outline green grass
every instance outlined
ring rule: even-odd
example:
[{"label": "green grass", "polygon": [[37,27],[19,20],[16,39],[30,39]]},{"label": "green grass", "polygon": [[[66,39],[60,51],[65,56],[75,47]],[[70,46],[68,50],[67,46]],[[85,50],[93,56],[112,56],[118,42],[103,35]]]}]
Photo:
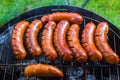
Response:
[{"label": "green grass", "polygon": [[[60,4],[64,5],[65,5],[65,0],[0,0],[0,26],[4,24],[11,19],[27,11],[38,7],[52,5],[59,5],[57,4],[62,5]],[[118,28],[120,29],[120,24],[119,26],[120,22],[120,0],[89,0],[89,1],[85,8],[98,14],[105,18],[111,22]],[[83,3],[86,0],[68,0],[70,1],[70,5],[78,6],[80,7]]]},{"label": "green grass", "polygon": [[61,4],[59,5],[63,4],[64,6],[65,2],[66,1],[58,0],[0,0],[1,5],[0,6],[0,26],[4,24],[11,19],[27,11],[38,7],[52,5],[54,5]]},{"label": "green grass", "polygon": [[87,4],[85,8],[96,13],[100,15],[112,23],[118,28],[120,29],[120,0],[90,0],[88,4]]},{"label": "green grass", "polygon": [[81,7],[85,0],[68,0],[70,1],[70,5],[75,6]]}]

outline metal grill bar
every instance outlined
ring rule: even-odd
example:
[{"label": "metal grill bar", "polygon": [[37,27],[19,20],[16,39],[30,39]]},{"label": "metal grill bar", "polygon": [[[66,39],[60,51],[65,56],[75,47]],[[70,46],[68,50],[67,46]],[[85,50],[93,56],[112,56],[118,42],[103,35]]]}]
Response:
[{"label": "metal grill bar", "polygon": [[[20,78],[22,75],[22,69],[20,69]],[[21,63],[22,63],[22,62],[21,61]]]},{"label": "metal grill bar", "polygon": [[113,35],[114,43],[114,51],[117,52],[116,49],[116,37],[117,36]]},{"label": "metal grill bar", "polygon": [[90,0],[84,0],[84,4],[83,2],[82,7],[83,9],[89,1]]},{"label": "metal grill bar", "polygon": [[113,33],[115,35],[120,39],[120,36],[111,28],[109,28]]},{"label": "metal grill bar", "polygon": [[69,0],[64,0],[66,1],[66,5],[70,5],[70,4]]},{"label": "metal grill bar", "polygon": [[15,70],[14,72],[14,66],[12,72],[11,80],[14,80],[14,74]]},{"label": "metal grill bar", "polygon": [[101,66],[100,70],[101,68],[101,80],[103,80],[103,71]]},{"label": "metal grill bar", "polygon": [[[0,45],[1,47],[0,47],[0,61],[2,57],[3,51],[2,50],[4,49],[4,46],[2,44]],[[1,62],[1,61],[0,62]]]},{"label": "metal grill bar", "polygon": [[111,70],[109,66],[109,80],[111,80]]},{"label": "metal grill bar", "polygon": [[120,80],[119,77],[119,68],[117,66],[117,79]]},{"label": "metal grill bar", "polygon": [[[3,80],[6,80],[6,76],[7,68],[5,68]],[[7,56],[5,64],[6,63],[7,65],[9,55],[5,55]]]},{"label": "metal grill bar", "polygon": [[6,80],[6,74],[7,68],[5,68],[3,79],[4,80]]},{"label": "metal grill bar", "polygon": [[92,72],[94,77],[95,75],[95,68],[94,67]]}]

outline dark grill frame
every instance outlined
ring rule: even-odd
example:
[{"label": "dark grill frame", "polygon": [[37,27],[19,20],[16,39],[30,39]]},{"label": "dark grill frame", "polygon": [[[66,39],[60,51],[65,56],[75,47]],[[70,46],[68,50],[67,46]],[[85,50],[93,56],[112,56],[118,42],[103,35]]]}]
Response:
[{"label": "dark grill frame", "polygon": [[[43,55],[38,58],[34,59],[29,55],[28,54],[26,60],[20,61],[15,60],[14,55],[13,57],[12,52],[10,48],[10,36],[13,28],[16,23],[24,19],[29,21],[30,22],[35,19],[40,19],[40,17],[46,14],[47,14],[58,11],[75,12],[81,14],[84,18],[84,22],[81,26],[81,32],[84,27],[84,26],[87,22],[91,21],[95,22],[96,26],[100,21],[104,21],[108,22],[108,23],[110,27],[109,35],[108,36],[110,45],[114,51],[118,53],[119,57],[120,55],[120,30],[119,30],[112,24],[108,21],[96,14],[85,9],[71,6],[61,5],[57,5],[59,6],[50,6],[38,8],[27,12],[11,20],[0,28],[0,40],[3,40],[1,41],[0,42],[0,63],[1,61],[0,65],[1,69],[0,67],[0,79],[5,80],[14,80],[18,79],[20,80],[24,80],[24,79],[28,80],[30,79],[26,78],[23,75],[23,68],[27,65],[35,63],[46,63],[54,65],[59,67],[65,73],[66,68],[74,68],[81,67],[85,69],[83,70],[89,70],[89,72],[87,74],[90,74],[94,76],[98,76],[96,78],[99,80],[113,80],[112,74],[113,76],[113,70],[116,77],[113,79],[118,80],[119,80],[120,69],[120,64],[114,65],[110,65],[104,62],[105,61],[98,62],[100,63],[93,62],[89,60],[87,63],[83,64],[75,64],[75,66],[73,62],[66,63],[60,59],[59,59],[55,62],[51,63],[53,62],[48,61],[46,57],[43,56]],[[50,80],[50,79],[50,78],[43,78],[37,77],[35,78],[30,80],[35,80],[33,79],[40,80]],[[66,77],[66,73],[64,78],[51,78],[52,79],[54,80],[58,79],[63,80],[70,80]],[[84,80],[86,77],[86,73],[80,78]],[[104,78],[107,76],[108,79]],[[41,36],[41,33],[38,35]],[[75,79],[78,80],[78,78]],[[24,78],[22,79],[23,76]]]}]

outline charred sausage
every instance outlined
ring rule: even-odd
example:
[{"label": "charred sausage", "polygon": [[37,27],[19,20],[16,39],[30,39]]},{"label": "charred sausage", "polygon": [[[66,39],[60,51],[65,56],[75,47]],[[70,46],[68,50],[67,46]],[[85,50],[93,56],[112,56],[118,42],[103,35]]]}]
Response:
[{"label": "charred sausage", "polygon": [[66,37],[68,29],[70,25],[68,21],[67,20],[63,20],[61,21],[57,24],[57,28],[55,29],[54,36],[54,44],[57,51],[59,55],[59,56],[63,58],[63,60],[68,61],[69,61],[73,58],[73,54],[69,47],[68,46],[66,41]]},{"label": "charred sausage", "polygon": [[24,32],[25,32],[29,25],[29,22],[28,22],[24,20],[22,21],[21,21],[18,23],[17,24],[14,28],[12,32],[11,39],[11,45],[13,52],[14,56],[15,54],[16,59],[21,60],[25,58],[26,56],[26,51],[23,45],[23,42],[22,41]]},{"label": "charred sausage", "polygon": [[42,39],[41,43],[42,45],[42,49],[45,55],[46,56],[47,56],[49,60],[53,61],[54,60],[57,58],[57,53],[53,45],[52,38],[53,40],[53,34],[56,27],[56,23],[53,21],[49,21],[45,26],[45,27],[42,33]]},{"label": "charred sausage", "polygon": [[83,22],[83,18],[80,14],[71,12],[54,12],[54,13],[46,15],[41,18],[42,22],[53,21],[58,21],[56,22],[63,20],[67,20],[71,23],[81,24]]},{"label": "charred sausage", "polygon": [[99,61],[102,60],[102,53],[98,50],[97,49],[94,42],[94,34],[96,29],[96,25],[92,22],[90,22],[86,24],[82,34],[82,43],[83,47],[86,51],[91,60],[95,61]]},{"label": "charred sausage", "polygon": [[68,44],[71,49],[74,53],[75,59],[77,62],[83,63],[87,61],[87,53],[86,52],[82,47],[80,43],[79,36],[79,32],[80,28],[79,25],[75,24],[72,24],[69,29],[67,35]]},{"label": "charred sausage", "polygon": [[107,23],[105,22],[100,22],[97,27],[96,31],[95,32],[95,42],[98,49],[102,52],[103,56],[103,57],[105,60],[107,62],[111,64],[115,64],[119,63],[119,58],[117,54],[113,51],[109,45],[107,40],[107,36],[109,28]]},{"label": "charred sausage", "polygon": [[38,33],[42,26],[42,22],[39,20],[34,20],[30,25],[27,30],[26,33],[26,45],[28,50],[32,56],[32,57],[36,57],[41,56],[39,55],[43,52],[42,51],[37,41],[37,37]]},{"label": "charred sausage", "polygon": [[30,65],[29,64],[26,68],[25,66],[24,72],[25,76],[30,77],[39,77],[37,76],[46,77],[63,77],[64,76],[61,70],[54,66],[53,66],[46,64],[34,64]]}]

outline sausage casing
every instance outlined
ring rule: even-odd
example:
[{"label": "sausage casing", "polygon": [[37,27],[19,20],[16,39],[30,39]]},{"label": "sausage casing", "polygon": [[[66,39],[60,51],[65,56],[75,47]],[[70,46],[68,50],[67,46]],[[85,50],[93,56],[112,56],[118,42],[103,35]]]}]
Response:
[{"label": "sausage casing", "polygon": [[28,50],[32,56],[32,57],[36,57],[41,56],[39,55],[43,52],[42,51],[37,41],[37,37],[38,33],[42,26],[42,22],[39,20],[34,20],[30,25],[27,30],[26,33],[26,45]]},{"label": "sausage casing", "polygon": [[70,49],[67,44],[66,39],[67,35],[66,37],[68,29],[70,25],[68,21],[67,20],[63,20],[61,21],[57,24],[57,28],[55,29],[54,36],[54,44],[57,51],[59,55],[59,56],[63,58],[63,60],[68,61],[69,61],[73,58],[72,54],[73,55],[72,51]]},{"label": "sausage casing", "polygon": [[98,61],[102,60],[102,53],[98,50],[97,49],[94,42],[94,35],[96,28],[95,24],[92,22],[90,22],[86,24],[84,29],[82,33],[82,43],[83,47],[86,51],[88,55],[89,58],[90,56],[90,59],[94,61]]},{"label": "sausage casing", "polygon": [[30,65],[29,64],[26,68],[25,66],[24,72],[25,76],[30,77],[35,77],[39,76],[44,77],[63,77],[63,74],[61,70],[54,66],[53,66],[46,64],[34,64]]},{"label": "sausage casing", "polygon": [[22,21],[21,21],[18,23],[17,24],[14,28],[11,36],[11,45],[13,52],[14,56],[15,54],[16,59],[20,60],[24,59],[26,55],[26,51],[23,45],[22,39],[23,37],[24,32],[25,32],[29,25],[29,22],[28,22],[24,20]]},{"label": "sausage casing", "polygon": [[83,22],[83,18],[80,14],[71,12],[54,12],[54,13],[46,15],[41,18],[42,22],[53,21],[57,21],[58,22],[62,20],[67,20],[71,23],[81,24]]},{"label": "sausage casing", "polygon": [[106,62],[110,63],[111,64],[115,64],[119,63],[119,58],[117,54],[113,51],[109,45],[107,40],[107,36],[109,28],[107,23],[105,22],[100,22],[97,27],[95,34],[95,41],[97,48],[101,51]]},{"label": "sausage casing", "polygon": [[48,59],[52,61],[56,59],[57,57],[57,53],[53,45],[52,38],[53,40],[53,35],[56,27],[56,23],[53,21],[49,21],[45,26],[45,27],[42,33],[42,39],[41,43],[42,45],[42,49],[46,57],[47,55]]},{"label": "sausage casing", "polygon": [[83,63],[87,61],[87,53],[86,52],[82,47],[80,43],[79,36],[79,32],[80,28],[79,25],[75,24],[72,24],[69,29],[67,35],[68,44],[71,49],[74,53],[75,59],[77,62]]}]

